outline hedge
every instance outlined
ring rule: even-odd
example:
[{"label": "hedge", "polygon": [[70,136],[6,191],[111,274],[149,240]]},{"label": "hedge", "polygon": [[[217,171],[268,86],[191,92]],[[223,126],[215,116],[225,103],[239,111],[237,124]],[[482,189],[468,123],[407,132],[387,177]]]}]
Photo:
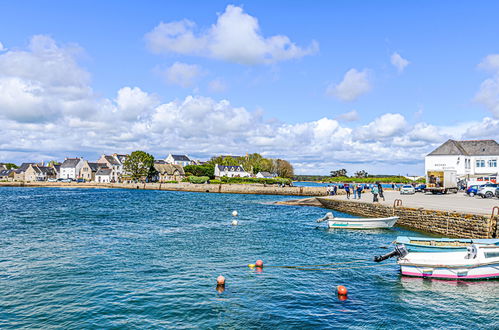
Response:
[{"label": "hedge", "polygon": [[221,177],[221,182],[224,183],[229,183],[242,184],[249,183],[270,184],[284,184],[289,185],[293,182],[289,179],[283,178],[274,178],[270,179],[264,178],[239,177]]},{"label": "hedge", "polygon": [[202,184],[208,181],[209,179],[209,177],[205,176],[199,176],[201,177],[193,176],[189,176],[188,179],[190,183],[197,184]]}]

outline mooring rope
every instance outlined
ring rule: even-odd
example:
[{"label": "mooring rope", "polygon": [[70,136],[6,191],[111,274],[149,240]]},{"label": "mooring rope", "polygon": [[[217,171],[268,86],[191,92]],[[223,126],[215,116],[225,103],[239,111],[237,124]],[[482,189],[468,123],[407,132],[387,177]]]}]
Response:
[{"label": "mooring rope", "polygon": [[306,265],[293,266],[285,265],[266,265],[265,268],[303,268],[320,267],[324,267],[329,266],[346,264],[363,262],[370,261],[372,260],[358,260],[342,262],[338,262],[326,264]]},{"label": "mooring rope", "polygon": [[[328,267],[320,268],[315,268],[295,267],[290,267],[288,268],[293,268],[299,270],[310,270],[314,271],[321,270],[345,270],[363,268],[367,268],[384,266],[393,265],[397,265],[397,263],[382,263],[384,264],[366,265],[360,266],[346,267],[326,268]],[[264,266],[267,267],[269,266]]]}]

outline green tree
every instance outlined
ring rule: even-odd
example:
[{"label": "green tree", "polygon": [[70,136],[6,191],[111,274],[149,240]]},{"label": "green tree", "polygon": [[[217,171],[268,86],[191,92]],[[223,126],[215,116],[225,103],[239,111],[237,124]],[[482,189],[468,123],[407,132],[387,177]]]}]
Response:
[{"label": "green tree", "polygon": [[19,167],[16,164],[12,163],[3,163],[3,164],[8,170],[12,169],[16,169]]},{"label": "green tree", "polygon": [[293,167],[288,161],[280,159],[276,159],[275,162],[275,171],[278,175],[279,177],[286,178],[292,178],[294,175],[294,171]]},{"label": "green tree", "polygon": [[368,173],[364,170],[360,170],[360,171],[355,172],[355,177],[360,178],[364,178],[368,177]]},{"label": "green tree", "polygon": [[203,165],[188,165],[184,167],[185,174],[189,173],[193,175],[194,176],[201,177],[205,176],[210,178],[214,178],[214,165],[210,164],[207,164]]},{"label": "green tree", "polygon": [[151,178],[155,174],[154,163],[154,157],[151,155],[143,151],[133,151],[130,155],[124,162],[124,170],[129,178],[133,180],[146,180]]},{"label": "green tree", "polygon": [[338,169],[340,170],[331,171],[330,173],[331,177],[346,177],[347,175],[347,170],[345,169]]}]

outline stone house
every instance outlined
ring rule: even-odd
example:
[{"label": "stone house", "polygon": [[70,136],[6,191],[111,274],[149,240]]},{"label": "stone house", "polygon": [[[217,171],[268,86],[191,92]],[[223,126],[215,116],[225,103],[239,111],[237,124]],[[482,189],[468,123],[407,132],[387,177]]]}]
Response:
[{"label": "stone house", "polygon": [[30,165],[36,165],[36,163],[22,163],[20,167],[18,169],[14,170],[14,181],[25,181],[25,173],[27,169],[28,169]]},{"label": "stone house", "polygon": [[106,168],[107,166],[106,164],[100,163],[89,162],[85,160],[83,165],[81,169],[80,168],[80,173],[79,177],[87,181],[96,181],[95,175],[100,168]]},{"label": "stone house", "polygon": [[33,182],[38,181],[45,181],[50,178],[51,178],[55,179],[57,175],[55,171],[52,167],[49,167],[37,165],[30,165],[24,174],[24,180],[27,181]]},{"label": "stone house", "polygon": [[250,173],[246,172],[244,169],[242,165],[236,166],[230,166],[220,165],[216,164],[215,167],[214,174],[215,178],[228,177],[251,177]]},{"label": "stone house", "polygon": [[105,167],[100,167],[95,174],[95,182],[102,183],[108,183],[112,182],[113,177],[112,174],[112,169]]},{"label": "stone house", "polygon": [[111,169],[111,182],[123,182],[123,176],[125,175],[124,170],[124,162],[128,156],[126,155],[112,154],[114,155],[102,155],[96,163],[105,164],[108,169]]},{"label": "stone house", "polygon": [[62,164],[61,164],[59,177],[63,179],[71,179],[75,180],[80,177],[78,176],[80,175],[80,171],[84,163],[84,162],[83,158],[66,158]]},{"label": "stone house", "polygon": [[5,181],[13,181],[14,179],[15,170],[11,169],[9,170],[5,169],[0,171],[0,180]]},{"label": "stone house", "polygon": [[163,182],[170,181],[180,181],[185,177],[185,173],[183,168],[181,165],[171,164],[155,163],[154,166],[155,170],[158,172],[155,178],[153,178],[153,181]]}]

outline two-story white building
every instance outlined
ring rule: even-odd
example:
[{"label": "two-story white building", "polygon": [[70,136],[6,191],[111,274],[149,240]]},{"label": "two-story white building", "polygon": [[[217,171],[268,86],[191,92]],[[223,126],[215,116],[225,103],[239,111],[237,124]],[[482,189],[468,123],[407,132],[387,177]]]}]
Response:
[{"label": "two-story white building", "polygon": [[169,154],[166,158],[164,163],[178,165],[185,167],[183,166],[192,165],[196,163],[192,160],[186,155],[177,155]]},{"label": "two-story white building", "polygon": [[469,180],[479,178],[490,178],[483,181],[495,181],[497,177],[499,169],[498,165],[499,161],[499,144],[494,140],[472,140],[464,141],[448,140],[432,152],[425,157],[425,171],[440,171],[444,170],[455,171],[458,178]]},{"label": "two-story white building", "polygon": [[110,182],[123,182],[123,176],[126,174],[124,170],[124,163],[128,156],[126,155],[120,155],[116,153],[112,155],[102,155],[97,161],[97,163],[106,165],[104,166],[111,170],[110,175]]},{"label": "two-story white building", "polygon": [[235,166],[230,166],[220,165],[216,164],[215,167],[214,171],[214,175],[216,178],[225,177],[251,177],[250,173],[246,172],[242,166],[243,165]]},{"label": "two-story white building", "polygon": [[80,171],[84,164],[84,162],[83,158],[66,158],[62,164],[61,163],[59,177],[63,179],[76,179],[80,176]]}]

